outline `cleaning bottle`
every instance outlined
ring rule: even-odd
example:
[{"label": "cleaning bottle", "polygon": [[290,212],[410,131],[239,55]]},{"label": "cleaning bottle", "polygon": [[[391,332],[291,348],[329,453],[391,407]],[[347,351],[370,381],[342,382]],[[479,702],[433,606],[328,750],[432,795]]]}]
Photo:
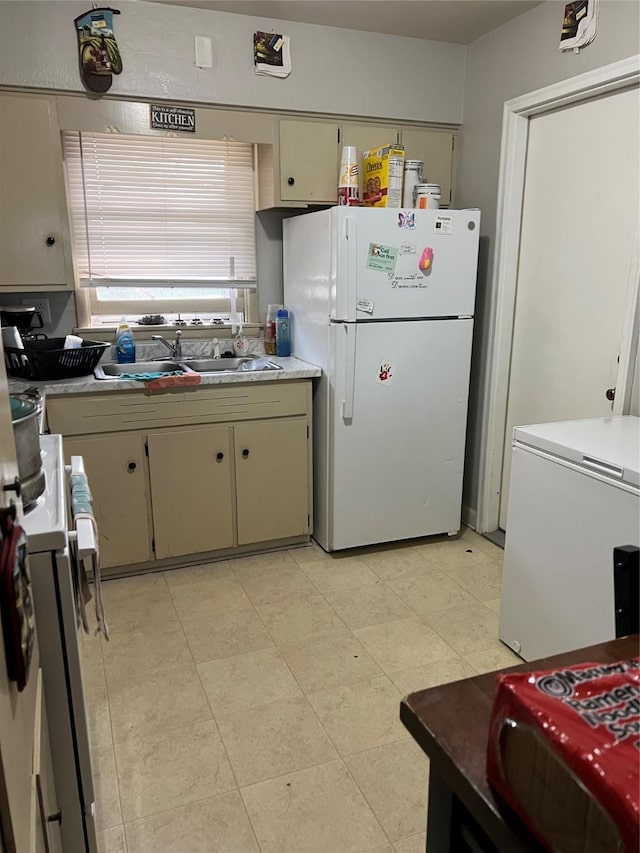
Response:
[{"label": "cleaning bottle", "polygon": [[135,346],[133,334],[129,325],[123,316],[116,332],[116,353],[117,363],[126,364],[135,362]]},{"label": "cleaning bottle", "polygon": [[287,357],[291,356],[291,347],[290,324],[289,311],[285,308],[278,309],[276,320],[276,355],[280,357]]}]

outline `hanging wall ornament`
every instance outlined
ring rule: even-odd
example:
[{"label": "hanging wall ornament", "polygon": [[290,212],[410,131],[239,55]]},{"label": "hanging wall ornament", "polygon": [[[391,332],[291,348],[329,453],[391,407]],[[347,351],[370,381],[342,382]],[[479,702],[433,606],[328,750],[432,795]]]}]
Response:
[{"label": "hanging wall ornament", "polygon": [[120,74],[122,70],[122,61],[113,30],[113,15],[120,14],[119,10],[106,7],[92,9],[74,20],[78,38],[81,77],[86,88],[93,92],[104,93],[111,87],[113,74]]}]

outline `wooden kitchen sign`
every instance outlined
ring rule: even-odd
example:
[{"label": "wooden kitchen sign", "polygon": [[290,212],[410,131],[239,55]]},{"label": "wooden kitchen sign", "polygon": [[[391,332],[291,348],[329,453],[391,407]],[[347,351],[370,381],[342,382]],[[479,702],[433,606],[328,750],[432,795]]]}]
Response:
[{"label": "wooden kitchen sign", "polygon": [[183,108],[159,105],[150,105],[150,127],[153,129],[177,131],[195,133],[195,109]]}]

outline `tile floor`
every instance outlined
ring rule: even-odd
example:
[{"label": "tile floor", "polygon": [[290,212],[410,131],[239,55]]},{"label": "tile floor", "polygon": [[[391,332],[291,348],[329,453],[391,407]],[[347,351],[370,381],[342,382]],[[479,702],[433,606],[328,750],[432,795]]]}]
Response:
[{"label": "tile floor", "polygon": [[466,528],[459,539],[434,538],[328,556],[317,545],[104,583],[104,597],[112,638],[108,643],[92,636],[84,641],[84,658],[96,779],[100,853],[423,853],[425,840],[428,762],[398,720],[399,701],[405,693],[514,664],[518,659],[496,640],[503,551]]}]

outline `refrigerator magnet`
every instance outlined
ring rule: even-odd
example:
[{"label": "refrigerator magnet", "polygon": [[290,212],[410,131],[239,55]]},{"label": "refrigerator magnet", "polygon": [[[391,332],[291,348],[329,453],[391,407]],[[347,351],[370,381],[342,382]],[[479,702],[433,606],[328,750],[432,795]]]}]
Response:
[{"label": "refrigerator magnet", "polygon": [[376,382],[383,385],[389,385],[393,380],[395,373],[395,368],[389,360],[382,359],[379,363],[376,375]]},{"label": "refrigerator magnet", "polygon": [[389,273],[393,273],[395,269],[396,259],[398,252],[397,248],[378,244],[370,243],[368,253],[366,265],[368,269]]},{"label": "refrigerator magnet", "polygon": [[370,300],[364,299],[357,299],[356,306],[357,310],[370,314],[373,314],[374,308],[374,302]]},{"label": "refrigerator magnet", "polygon": [[434,232],[438,234],[452,234],[453,230],[453,218],[449,215],[438,215],[435,220],[434,227]]},{"label": "refrigerator magnet", "polygon": [[430,247],[426,247],[423,251],[420,258],[419,263],[419,269],[423,272],[427,272],[431,267],[434,255],[434,250]]}]

